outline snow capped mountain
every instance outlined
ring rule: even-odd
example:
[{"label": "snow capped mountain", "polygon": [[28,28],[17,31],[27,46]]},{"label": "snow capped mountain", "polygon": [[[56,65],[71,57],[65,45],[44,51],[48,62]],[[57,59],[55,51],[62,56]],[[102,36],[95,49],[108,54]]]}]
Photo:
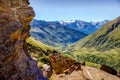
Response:
[{"label": "snow capped mountain", "polygon": [[74,23],[76,21],[74,20],[61,20],[60,23],[62,25],[71,24],[69,23]]},{"label": "snow capped mountain", "polygon": [[80,20],[64,20],[66,21],[62,20],[64,21],[60,21],[60,24],[66,26],[68,28],[74,29],[78,31],[81,31],[87,34],[90,34],[101,28],[103,26],[109,21],[107,20],[106,20],[99,22],[87,22]]}]

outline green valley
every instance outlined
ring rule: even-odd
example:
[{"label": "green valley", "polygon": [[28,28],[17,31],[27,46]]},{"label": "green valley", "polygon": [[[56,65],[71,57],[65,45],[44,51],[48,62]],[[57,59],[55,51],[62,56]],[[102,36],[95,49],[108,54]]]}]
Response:
[{"label": "green valley", "polygon": [[115,69],[120,71],[120,32],[119,34],[120,28],[120,17],[118,17],[118,18],[110,22],[104,26],[99,30],[83,39],[77,42],[72,45],[71,45],[67,48],[65,52],[68,54],[71,54],[69,55],[74,56],[75,59],[79,61],[86,61],[102,64],[106,64],[106,65],[111,67]]},{"label": "green valley", "polygon": [[[45,64],[43,63],[49,63],[49,59],[48,59],[49,54],[60,53],[64,53],[64,57],[65,56],[69,57],[79,62],[83,62],[85,61],[90,66],[92,63],[101,64],[101,65],[104,64],[113,68],[120,71],[120,39],[120,32],[119,34],[120,28],[120,19],[118,16],[118,18],[112,21],[111,21],[105,25],[99,30],[92,34],[76,42],[71,45],[69,44],[67,48],[62,52],[58,51],[59,50],[54,48],[56,47],[52,47],[42,43],[40,40],[35,40],[34,38],[30,37],[27,41],[28,49],[32,56],[38,59],[39,63]],[[44,22],[44,26],[46,25]],[[96,67],[98,68],[101,66]],[[54,40],[53,43],[54,45]],[[37,22],[36,24],[38,24]],[[42,23],[41,24],[42,26]],[[61,39],[62,41],[62,38]]]}]

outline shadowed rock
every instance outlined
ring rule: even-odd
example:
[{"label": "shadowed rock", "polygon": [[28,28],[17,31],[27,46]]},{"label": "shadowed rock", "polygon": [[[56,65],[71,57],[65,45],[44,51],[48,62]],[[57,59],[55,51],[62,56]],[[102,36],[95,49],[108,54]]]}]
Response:
[{"label": "shadowed rock", "polygon": [[117,76],[120,77],[120,72],[119,73],[118,71]]},{"label": "shadowed rock", "polygon": [[111,74],[116,75],[117,75],[117,71],[112,68],[105,65],[102,65],[100,69],[101,70],[102,70]]}]

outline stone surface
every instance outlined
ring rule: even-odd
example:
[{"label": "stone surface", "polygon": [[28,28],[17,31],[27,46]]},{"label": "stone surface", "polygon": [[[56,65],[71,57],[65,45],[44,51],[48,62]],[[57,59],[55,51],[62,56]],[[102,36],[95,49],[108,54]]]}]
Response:
[{"label": "stone surface", "polygon": [[120,80],[119,76],[118,78],[119,74],[119,72],[117,77],[117,75],[113,75],[99,69],[92,67],[86,66],[82,66],[86,63],[83,63],[81,64],[75,61],[60,54],[54,54],[50,55],[50,61],[53,68],[53,72],[54,71],[51,77],[52,80]]},{"label": "stone surface", "polygon": [[95,68],[86,66],[82,66],[81,69],[83,70],[74,71],[70,74],[66,74],[62,73],[60,74],[56,74],[54,73],[51,77],[52,80],[120,80],[120,78],[114,75],[108,73]]},{"label": "stone surface", "polygon": [[[63,72],[68,73],[70,73],[75,70],[77,70],[78,67],[79,69],[79,65],[76,64],[76,61],[62,55],[57,53],[58,54],[51,54],[49,58],[53,69],[56,74],[65,73]],[[80,66],[81,66],[81,65],[80,64]],[[73,70],[72,71],[72,69],[73,69]]]},{"label": "stone surface", "polygon": [[41,69],[43,72],[44,77],[46,77],[50,78],[53,73],[52,68],[51,66],[47,64],[43,64]]},{"label": "stone surface", "polygon": [[27,0],[0,0],[0,80],[44,80],[42,73],[37,67],[36,61],[32,59],[28,52],[27,52],[26,48],[26,44],[25,40],[30,36],[29,33],[30,26],[29,25],[30,21],[32,20],[34,16],[34,12],[33,9],[29,6],[29,1]]}]

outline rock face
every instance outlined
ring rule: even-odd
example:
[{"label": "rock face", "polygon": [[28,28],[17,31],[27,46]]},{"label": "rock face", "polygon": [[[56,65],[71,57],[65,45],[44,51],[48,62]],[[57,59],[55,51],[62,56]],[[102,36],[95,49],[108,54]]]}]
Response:
[{"label": "rock face", "polygon": [[27,0],[0,0],[0,80],[44,80],[42,73],[37,67],[36,61],[32,59],[26,49],[26,44],[25,39],[29,37],[29,28],[30,30],[29,22],[33,19],[34,15],[33,9],[32,8],[27,5],[29,5],[29,1]]},{"label": "rock face", "polygon": [[46,77],[50,78],[52,74],[53,73],[52,68],[51,66],[47,64],[43,64],[42,68],[40,69],[43,71],[43,75]]},{"label": "rock face", "polygon": [[62,55],[57,53],[58,54],[51,54],[49,58],[53,69],[56,74],[65,73],[65,74],[69,74],[75,70],[79,70],[78,69],[80,70],[81,68],[81,64],[77,63],[76,61]]},{"label": "rock face", "polygon": [[112,68],[105,65],[102,65],[100,69],[101,70],[105,71],[113,75],[117,75],[117,71]]}]

